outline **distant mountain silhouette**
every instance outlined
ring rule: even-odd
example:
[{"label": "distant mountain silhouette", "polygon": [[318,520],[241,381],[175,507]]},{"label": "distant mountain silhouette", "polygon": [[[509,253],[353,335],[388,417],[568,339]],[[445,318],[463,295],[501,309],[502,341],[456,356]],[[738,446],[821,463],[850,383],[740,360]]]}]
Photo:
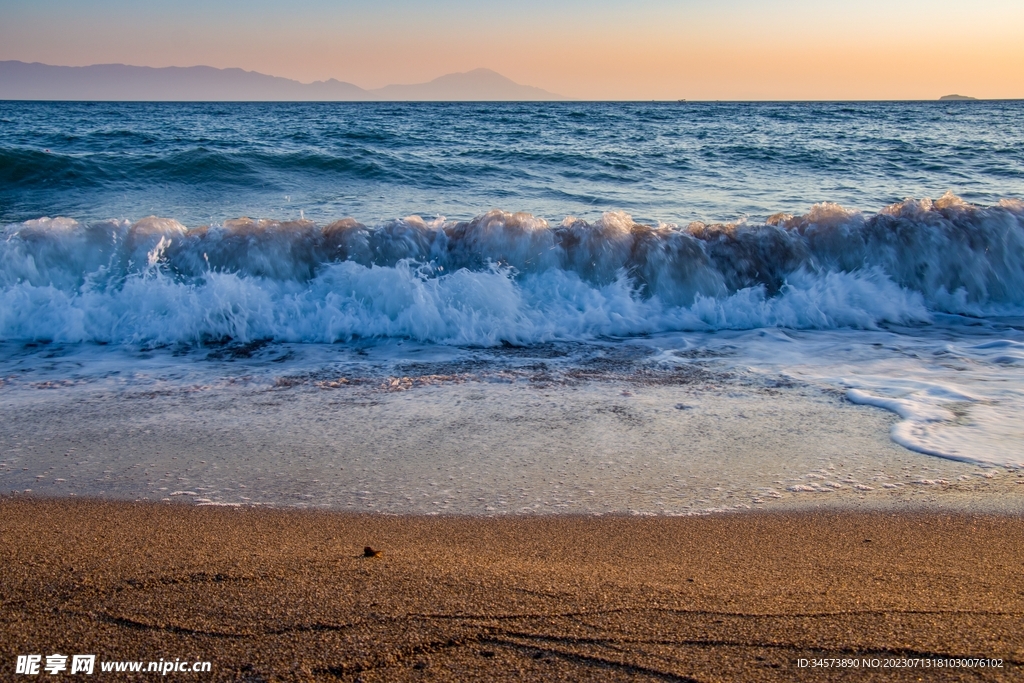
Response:
[{"label": "distant mountain silhouette", "polygon": [[977,99],[977,98],[955,94],[945,95],[939,98],[940,101],[972,101]]},{"label": "distant mountain silhouette", "polygon": [[475,100],[484,101],[559,100],[563,97],[534,87],[520,85],[491,70],[483,69],[443,76],[428,83],[412,85],[393,85],[373,90],[365,90],[355,85],[333,79],[306,84],[293,80],[235,68],[221,69],[205,66],[156,68],[111,64],[76,67],[55,66],[17,61],[0,61],[0,100],[188,101],[370,101],[431,100],[436,101]]},{"label": "distant mountain silhouette", "polygon": [[535,87],[521,85],[492,70],[480,68],[464,73],[455,73],[442,76],[427,83],[408,85],[392,85],[369,91],[371,99],[387,100],[478,101],[520,101],[561,100],[566,98]]},{"label": "distant mountain silhouette", "polygon": [[110,64],[81,67],[69,67],[11,61],[0,62],[0,99],[156,101],[166,100],[216,101],[253,100],[335,100],[362,99],[366,91],[354,85],[333,80],[306,85],[297,81],[236,69],[220,69],[204,66],[155,68]]}]

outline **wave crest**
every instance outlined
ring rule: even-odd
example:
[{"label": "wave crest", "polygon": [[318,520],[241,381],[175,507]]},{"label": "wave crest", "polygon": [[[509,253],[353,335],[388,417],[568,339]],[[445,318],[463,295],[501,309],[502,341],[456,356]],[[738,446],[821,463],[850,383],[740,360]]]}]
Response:
[{"label": "wave crest", "polygon": [[333,341],[365,336],[404,336],[447,343],[488,344],[635,334],[672,330],[778,326],[804,328],[871,327],[883,322],[921,322],[937,311],[982,315],[1024,308],[1024,204],[1012,201],[980,208],[949,194],[937,200],[906,200],[869,216],[828,203],[817,204],[804,216],[777,215],[762,224],[642,225],[623,213],[608,213],[592,224],[570,216],[555,226],[532,214],[491,211],[468,221],[425,220],[417,215],[369,227],[349,218],[321,227],[309,221],[236,220],[189,229],[173,219],[150,217],[134,223],[111,220],[83,226],[69,218],[43,218],[5,227],[0,250],[0,338],[120,342],[194,342],[215,338]]}]

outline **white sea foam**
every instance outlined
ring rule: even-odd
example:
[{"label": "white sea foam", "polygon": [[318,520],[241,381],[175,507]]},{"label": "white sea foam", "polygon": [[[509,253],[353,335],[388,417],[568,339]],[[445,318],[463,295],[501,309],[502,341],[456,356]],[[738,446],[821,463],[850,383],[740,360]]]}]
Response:
[{"label": "white sea foam", "polygon": [[842,389],[851,402],[885,409],[900,417],[890,433],[894,441],[913,451],[952,459],[1016,468],[1024,467],[1024,337],[1020,330],[1021,318],[992,323],[946,316],[927,326],[857,331],[826,330],[802,332],[787,330],[754,330],[712,335],[698,339],[670,335],[650,342],[662,348],[661,362],[677,362],[677,353],[699,346],[705,354],[721,355],[716,362],[767,376],[781,375],[794,380]]},{"label": "white sea foam", "polygon": [[7,227],[0,251],[0,339],[120,342],[196,342],[213,338],[325,342],[361,337],[403,337],[453,344],[517,343],[680,330],[741,329],[764,327],[871,329],[882,323],[927,322],[936,310],[981,315],[1015,313],[1024,308],[1024,214],[1016,204],[974,208],[949,195],[936,202],[908,200],[870,218],[829,204],[816,205],[805,217],[775,216],[765,225],[643,226],[621,213],[610,213],[592,225],[569,217],[555,228],[535,216],[494,211],[467,222],[425,221],[415,216],[369,228],[347,218],[320,229],[309,221],[284,222],[240,220],[190,230],[174,220],[150,217],[134,223],[111,221],[85,226],[67,218],[41,219]]},{"label": "white sea foam", "polygon": [[945,343],[943,349],[931,352],[942,357],[938,363],[916,359],[904,361],[899,369],[883,374],[861,367],[857,376],[842,377],[840,383],[850,388],[846,395],[852,402],[880,407],[898,414],[902,419],[892,430],[892,440],[915,451],[955,459],[995,464],[1012,467],[1024,467],[1024,354],[1014,356],[979,353],[991,348],[1021,347],[1018,342],[1002,341],[974,346]]},{"label": "white sea foam", "polygon": [[795,272],[776,296],[767,296],[763,286],[745,288],[724,297],[698,297],[690,306],[668,306],[658,296],[644,298],[624,274],[606,285],[587,282],[574,272],[553,269],[516,278],[507,267],[475,272],[465,269],[436,277],[424,277],[417,265],[404,260],[392,267],[364,266],[350,261],[326,266],[311,280],[303,283],[214,272],[186,283],[160,272],[129,276],[117,285],[84,285],[74,290],[20,282],[0,290],[0,337],[7,339],[46,339],[64,342],[167,343],[229,338],[241,341],[268,338],[282,341],[330,342],[361,337],[403,337],[443,343],[481,345],[592,338],[602,335],[630,335],[676,330],[745,329],[763,327],[822,328],[845,327],[872,328],[881,322],[926,322],[930,317],[920,295],[897,286],[876,270],[818,275]]}]

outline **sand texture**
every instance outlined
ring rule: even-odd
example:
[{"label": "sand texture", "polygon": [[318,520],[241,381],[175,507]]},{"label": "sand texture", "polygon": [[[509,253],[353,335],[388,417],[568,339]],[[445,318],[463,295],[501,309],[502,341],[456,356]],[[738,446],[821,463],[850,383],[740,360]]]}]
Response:
[{"label": "sand texture", "polygon": [[[1024,519],[1009,517],[901,513],[758,513],[703,517],[514,517],[504,518],[400,517],[7,497],[0,500],[0,679],[31,680],[13,673],[17,654],[95,653],[99,660],[191,659],[212,661],[210,674],[169,674],[165,680],[558,681],[1024,680]],[[799,668],[798,659],[867,658],[881,659],[979,657],[1002,659],[1003,668],[829,669]],[[382,551],[376,558],[362,556],[366,545]]]}]

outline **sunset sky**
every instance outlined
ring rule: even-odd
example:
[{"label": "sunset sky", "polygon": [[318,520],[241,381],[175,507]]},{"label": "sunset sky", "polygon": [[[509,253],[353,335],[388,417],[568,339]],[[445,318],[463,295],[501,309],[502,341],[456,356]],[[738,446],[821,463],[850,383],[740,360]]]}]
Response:
[{"label": "sunset sky", "polygon": [[986,98],[1024,98],[1024,3],[1019,0],[912,0],[895,3],[890,0],[648,0],[641,2],[618,0],[295,0],[286,3],[263,0],[0,0],[0,58],[63,65],[122,63],[147,66],[192,66],[236,67],[307,81],[335,78],[367,88],[426,81],[446,73],[489,67],[520,83],[583,99],[933,99],[950,92]]}]

